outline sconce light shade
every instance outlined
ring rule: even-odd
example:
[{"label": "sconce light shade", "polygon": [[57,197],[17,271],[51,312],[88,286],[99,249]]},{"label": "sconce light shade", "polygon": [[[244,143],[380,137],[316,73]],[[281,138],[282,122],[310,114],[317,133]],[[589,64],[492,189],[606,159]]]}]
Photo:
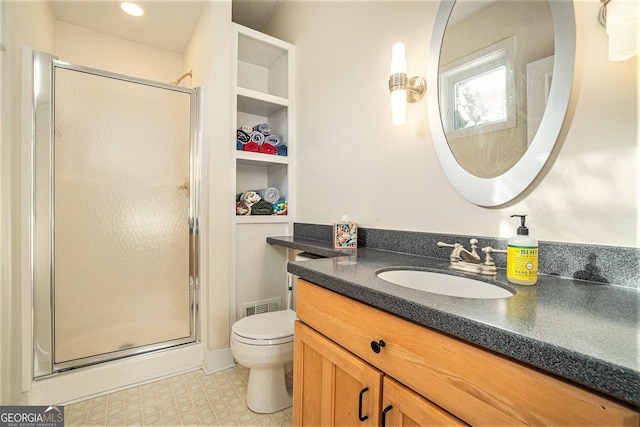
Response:
[{"label": "sconce light shade", "polygon": [[404,43],[395,43],[392,48],[391,73],[388,84],[391,95],[392,121],[394,125],[404,125],[406,120],[406,108],[407,102],[413,103],[419,101],[426,91],[426,83],[423,77],[419,77],[407,78],[406,70],[405,47]]},{"label": "sconce light shade", "polygon": [[392,122],[394,125],[399,126],[404,125],[406,121],[406,107],[407,103],[406,96],[406,89],[399,89],[392,92],[391,93]]},{"label": "sconce light shade", "polygon": [[640,8],[640,2],[637,0],[605,0],[603,6],[606,10],[603,13],[606,24],[606,31],[609,37],[609,59],[613,61],[622,61],[630,58],[638,54],[640,50],[638,27],[638,12]]},{"label": "sconce light shade", "polygon": [[[405,47],[404,43],[395,43],[392,47],[391,72],[390,82],[392,116],[392,121],[394,125],[404,125],[406,120],[406,107],[407,103],[406,92],[406,68]],[[404,76],[404,84],[401,77]],[[396,79],[393,83],[391,79]],[[394,88],[391,87],[392,84]]]},{"label": "sconce light shade", "polygon": [[405,47],[404,43],[399,42],[392,45],[391,74],[400,73],[406,73],[406,68]]}]

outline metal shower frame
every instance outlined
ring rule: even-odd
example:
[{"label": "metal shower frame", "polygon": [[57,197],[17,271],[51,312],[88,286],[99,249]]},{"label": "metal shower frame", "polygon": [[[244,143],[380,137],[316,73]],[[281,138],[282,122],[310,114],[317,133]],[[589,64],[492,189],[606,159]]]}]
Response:
[{"label": "metal shower frame", "polygon": [[[31,234],[31,280],[33,295],[32,318],[33,348],[33,379],[44,378],[71,369],[196,342],[199,338],[198,321],[199,263],[199,228],[200,162],[199,106],[200,88],[191,89],[82,66],[58,60],[56,56],[43,52],[33,51],[32,140],[33,144],[30,230]],[[54,197],[53,178],[54,110],[53,106],[54,76],[56,67],[166,90],[190,94],[189,203],[189,252],[189,274],[190,336],[181,338],[60,363],[54,363],[54,309],[53,290],[55,285],[54,266]]]}]

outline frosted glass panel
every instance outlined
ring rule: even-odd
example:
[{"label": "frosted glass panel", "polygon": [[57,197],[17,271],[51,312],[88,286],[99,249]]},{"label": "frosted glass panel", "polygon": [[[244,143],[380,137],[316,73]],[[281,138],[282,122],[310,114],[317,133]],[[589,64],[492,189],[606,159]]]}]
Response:
[{"label": "frosted glass panel", "polygon": [[189,188],[190,94],[59,68],[55,70],[54,165],[54,359],[56,363],[153,344],[190,336],[189,241]]}]

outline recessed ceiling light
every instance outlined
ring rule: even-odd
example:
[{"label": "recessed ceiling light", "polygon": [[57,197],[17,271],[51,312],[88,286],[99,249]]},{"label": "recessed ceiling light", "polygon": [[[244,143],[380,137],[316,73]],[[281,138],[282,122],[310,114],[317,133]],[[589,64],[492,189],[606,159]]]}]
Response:
[{"label": "recessed ceiling light", "polygon": [[132,2],[124,2],[120,3],[120,8],[126,13],[133,16],[141,16],[144,14],[144,10],[138,5]]}]

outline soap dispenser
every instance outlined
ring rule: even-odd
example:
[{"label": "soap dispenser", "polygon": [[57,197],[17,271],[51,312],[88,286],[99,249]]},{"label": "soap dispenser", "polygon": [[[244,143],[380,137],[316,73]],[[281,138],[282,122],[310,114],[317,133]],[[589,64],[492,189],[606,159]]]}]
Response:
[{"label": "soap dispenser", "polygon": [[521,285],[534,285],[537,281],[538,259],[538,243],[536,239],[529,235],[529,231],[525,224],[526,215],[511,215],[511,217],[520,217],[521,223],[517,230],[517,234],[513,236],[508,240],[507,256],[507,278],[509,282]]}]

